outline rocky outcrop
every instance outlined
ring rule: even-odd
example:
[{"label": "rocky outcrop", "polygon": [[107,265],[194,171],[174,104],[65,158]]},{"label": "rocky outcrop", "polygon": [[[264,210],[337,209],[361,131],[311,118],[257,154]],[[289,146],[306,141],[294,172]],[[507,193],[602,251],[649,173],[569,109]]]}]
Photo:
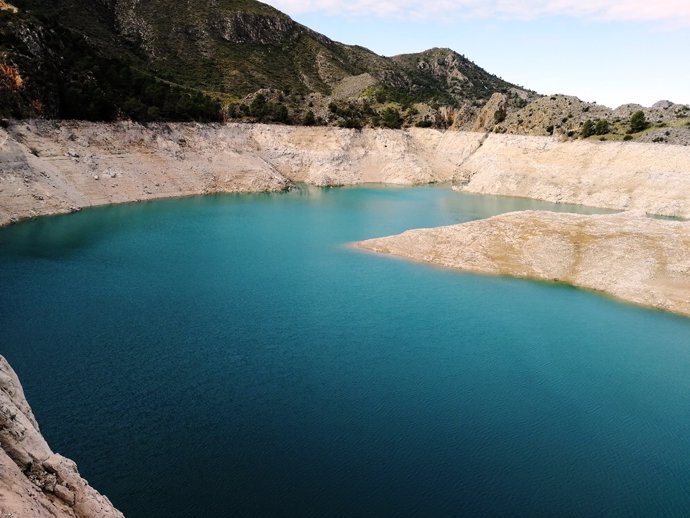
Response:
[{"label": "rocky outcrop", "polygon": [[[423,83],[426,88],[434,82],[456,102],[453,103],[457,108],[466,103],[473,104],[478,101],[480,107],[494,92],[508,92],[513,89],[528,98],[537,97],[534,93],[512,85],[498,77],[487,73],[464,56],[448,48],[433,48],[420,53],[394,56],[392,60],[402,66],[411,75],[413,89],[420,88]],[[424,77],[424,81],[414,81],[418,77]]]},{"label": "rocky outcrop", "polygon": [[[600,134],[590,135],[591,139],[622,140],[625,136],[636,141],[687,145],[690,140],[690,109],[688,105],[676,104],[663,100],[650,107],[644,107],[638,104],[626,104],[613,109],[594,103],[585,102],[573,96],[553,95],[538,98],[520,109],[509,112],[504,121],[497,122],[493,129],[496,133],[507,133],[519,135],[534,135],[538,136],[559,135],[570,138],[581,138],[585,122],[604,120],[608,122],[608,128]],[[662,130],[662,134],[671,129],[670,133],[660,138],[656,135],[650,137],[648,132],[630,133],[630,118],[636,111],[643,111],[651,131]]]},{"label": "rocky outcrop", "polygon": [[505,94],[495,93],[479,112],[474,122],[473,129],[475,131],[489,131],[493,129],[496,124],[506,117],[507,102],[508,98]]},{"label": "rocky outcrop", "polygon": [[42,435],[16,375],[4,357],[0,356],[0,517],[11,518],[122,518],[123,516],[106,497],[102,496],[81,477],[74,462],[58,454],[52,452]]},{"label": "rocky outcrop", "polygon": [[16,14],[19,10],[14,6],[9,3],[4,1],[5,0],[0,0],[0,10],[5,11],[11,12]]},{"label": "rocky outcrop", "polygon": [[396,236],[369,240],[355,244],[360,248],[451,268],[482,273],[561,282],[606,293],[623,300],[690,316],[690,223],[653,219],[639,213],[588,216],[562,213],[526,211],[506,214],[487,219],[458,225],[428,229],[411,230]]}]

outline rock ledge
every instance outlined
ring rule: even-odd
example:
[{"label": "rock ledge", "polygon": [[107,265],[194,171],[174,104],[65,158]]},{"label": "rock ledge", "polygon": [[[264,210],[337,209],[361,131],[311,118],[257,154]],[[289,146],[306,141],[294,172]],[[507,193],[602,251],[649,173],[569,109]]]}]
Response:
[{"label": "rock ledge", "polygon": [[123,514],[116,509],[107,498],[96,491],[80,475],[74,462],[51,451],[40,431],[17,376],[5,358],[0,355],[0,518],[123,518]]}]

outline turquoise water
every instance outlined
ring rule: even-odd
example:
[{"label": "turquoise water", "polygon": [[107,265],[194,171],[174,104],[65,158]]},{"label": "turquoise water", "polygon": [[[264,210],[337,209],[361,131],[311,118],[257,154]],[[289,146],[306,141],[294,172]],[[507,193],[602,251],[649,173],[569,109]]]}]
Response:
[{"label": "turquoise water", "polygon": [[77,461],[83,475],[131,518],[258,516],[690,516],[690,320],[619,303],[566,286],[469,275],[359,252],[343,246],[347,242],[422,227],[453,223],[523,208],[569,209],[525,200],[464,196],[442,188],[374,188],[304,189],[285,194],[193,198],[95,209],[68,216],[40,219],[0,230],[0,350],[18,371],[43,431],[53,448]]}]

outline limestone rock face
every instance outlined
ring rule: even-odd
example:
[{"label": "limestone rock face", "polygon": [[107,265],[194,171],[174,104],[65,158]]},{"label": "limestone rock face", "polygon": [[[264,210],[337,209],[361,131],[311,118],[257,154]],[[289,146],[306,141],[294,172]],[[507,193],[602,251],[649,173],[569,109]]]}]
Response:
[{"label": "limestone rock face", "polygon": [[4,357],[0,356],[0,517],[31,518],[123,518],[122,513],[115,509],[109,500],[94,489],[81,477],[74,462],[58,454],[52,452],[42,435],[16,375]]},{"label": "limestone rock face", "polygon": [[323,127],[304,127],[252,124],[138,124],[124,121],[112,124],[38,121],[30,122],[8,122],[8,128],[0,128],[0,226],[35,216],[69,212],[96,205],[223,192],[282,191],[299,182],[322,186],[352,185],[370,183],[409,185],[450,182],[459,190],[482,194],[514,196],[624,210],[643,210],[652,214],[690,218],[690,147],[622,142],[601,143],[589,141],[561,142],[552,137],[537,137],[413,128],[406,130],[366,129],[358,130]]},{"label": "limestone rock face", "polygon": [[618,142],[605,143],[588,141],[560,142],[553,138],[491,134],[476,153],[472,154],[463,164],[463,172],[468,181],[455,189],[480,194],[502,195],[538,199],[559,203],[567,203],[622,210],[642,210],[651,214],[690,218],[690,149],[682,146]]},{"label": "limestone rock face", "polygon": [[451,268],[482,273],[562,282],[606,293],[627,301],[690,316],[690,222],[651,219],[638,212],[591,216],[537,211],[525,211],[506,214],[483,220],[438,228],[411,230],[396,236],[368,240],[355,244],[360,248]]},{"label": "limestone rock face", "polygon": [[666,100],[660,100],[652,105],[652,108],[659,109],[667,109],[675,105],[674,104],[674,103],[670,101]]},{"label": "limestone rock face", "polygon": [[507,98],[504,94],[496,93],[489,100],[484,107],[480,110],[474,123],[473,131],[488,131],[492,129],[498,121],[496,118],[496,113],[503,114],[505,117]]},{"label": "limestone rock face", "polygon": [[95,205],[224,192],[255,192],[282,191],[299,182],[325,186],[367,183],[420,184],[452,181],[460,165],[477,146],[480,134],[417,129],[407,131],[381,130],[353,130],[318,127],[295,127],[245,124],[150,124],[146,126],[128,122],[109,124],[36,121],[29,123],[17,123],[0,130],[0,225],[43,214],[64,213]]}]

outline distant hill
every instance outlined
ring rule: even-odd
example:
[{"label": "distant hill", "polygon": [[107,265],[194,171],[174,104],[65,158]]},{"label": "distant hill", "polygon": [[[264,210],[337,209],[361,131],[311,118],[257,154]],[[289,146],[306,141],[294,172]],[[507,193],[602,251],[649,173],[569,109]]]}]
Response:
[{"label": "distant hill", "polygon": [[[690,145],[690,106],[664,101],[656,102],[651,108],[635,104],[627,104],[613,109],[594,103],[588,103],[572,96],[554,95],[540,97],[519,110],[515,110],[507,114],[504,119],[494,125],[493,131],[500,133],[539,135],[553,135],[565,138],[584,138],[602,140],[633,140],[643,142],[665,143],[681,145]],[[633,118],[637,112],[639,124],[632,124]]]},{"label": "distant hill", "polygon": [[[0,117],[22,118],[33,117],[103,120],[131,119],[139,121],[216,121],[229,120],[312,125],[335,125],[353,128],[366,126],[395,128],[415,126],[609,140],[630,140],[690,144],[690,108],[662,100],[650,109],[630,104],[614,110],[565,95],[542,96],[492,75],[454,50],[435,48],[419,53],[384,58],[363,47],[341,44],[298,23],[276,9],[255,0],[10,0],[0,0]],[[645,114],[644,124],[633,131],[630,120],[638,110]]]},{"label": "distant hill", "polygon": [[340,44],[298,23],[276,9],[255,0],[144,0],[12,0],[12,4],[0,3],[0,116],[21,117],[35,116],[105,120],[128,117],[137,120],[218,120],[224,118],[358,127],[364,125],[396,127],[407,125],[468,127],[494,93],[503,93],[518,107],[537,95],[498,78],[450,49],[435,49],[391,58],[382,57],[362,47]]}]

